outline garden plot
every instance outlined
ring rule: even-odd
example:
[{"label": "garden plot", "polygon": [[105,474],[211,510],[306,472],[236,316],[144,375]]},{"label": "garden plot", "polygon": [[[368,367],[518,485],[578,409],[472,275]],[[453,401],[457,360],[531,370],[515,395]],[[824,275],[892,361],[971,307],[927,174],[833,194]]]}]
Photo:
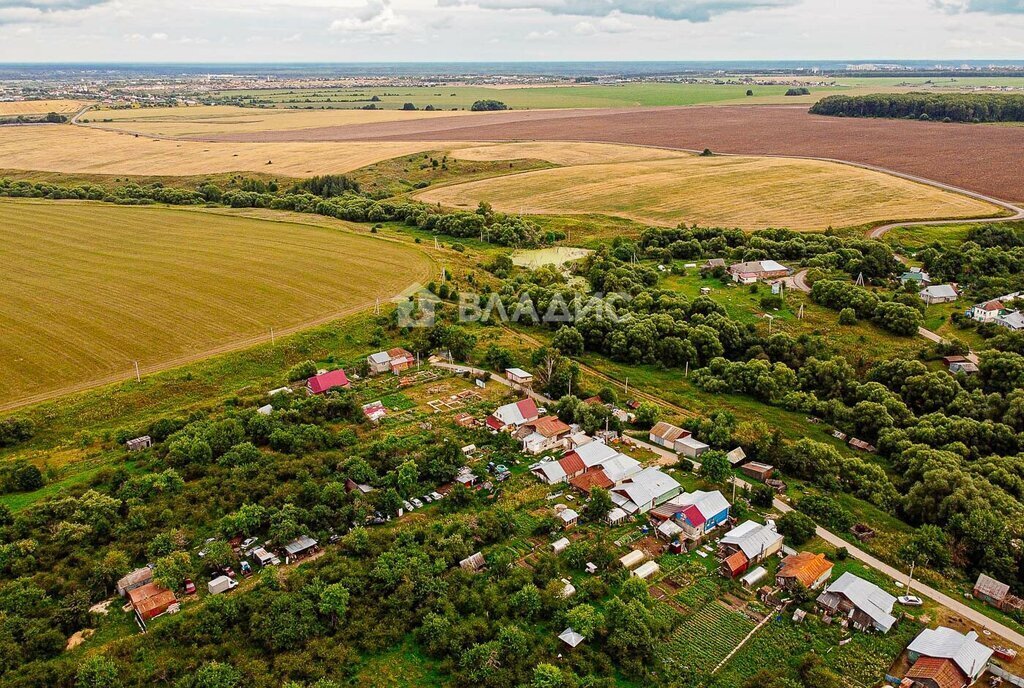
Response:
[{"label": "garden plot", "polygon": [[450,412],[463,409],[469,403],[482,401],[483,397],[479,393],[474,390],[467,390],[442,398],[434,399],[427,402],[428,406],[436,413]]},{"label": "garden plot", "polygon": [[730,609],[717,601],[713,601],[688,618],[668,641],[660,647],[659,653],[663,661],[669,664],[685,664],[700,674],[707,675],[734,650],[756,626],[746,615]]}]

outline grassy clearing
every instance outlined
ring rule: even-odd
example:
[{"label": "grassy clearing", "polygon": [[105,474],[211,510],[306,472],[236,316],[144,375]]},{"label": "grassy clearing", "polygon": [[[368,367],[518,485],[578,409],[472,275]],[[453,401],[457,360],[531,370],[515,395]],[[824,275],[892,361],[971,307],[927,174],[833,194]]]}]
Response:
[{"label": "grassy clearing", "polygon": [[785,227],[804,232],[901,218],[912,219],[984,216],[998,211],[991,204],[869,170],[834,163],[781,158],[688,156],[684,158],[570,166],[429,189],[416,195],[420,200],[460,208],[473,207],[485,200],[501,211],[564,215],[598,213],[671,227],[682,222],[756,230],[771,227]]},{"label": "grassy clearing", "polygon": [[533,141],[482,145],[452,151],[452,158],[470,161],[499,161],[519,159],[535,159],[544,160],[561,166],[608,163],[678,159],[691,157],[687,152],[649,147],[602,143]]},{"label": "grassy clearing", "polygon": [[6,201],[0,205],[5,221],[0,227],[0,261],[10,267],[3,276],[5,298],[0,305],[0,404],[129,373],[135,360],[145,371],[179,359],[268,338],[270,327],[282,332],[371,305],[378,296],[386,299],[430,275],[432,263],[423,252],[357,234],[193,210],[123,207],[98,204]]},{"label": "grassy clearing", "polygon": [[[961,223],[938,225],[920,225],[897,227],[884,234],[883,240],[895,249],[910,252],[918,250],[934,243],[946,245],[959,244],[966,241],[970,230],[982,225],[966,222]],[[1000,223],[984,223],[1015,230],[1019,232],[1024,231],[1024,222],[1004,222]]]},{"label": "grassy clearing", "polygon": [[[436,149],[438,143],[398,142],[354,142],[341,145],[327,142],[247,143],[213,143],[156,139],[81,127],[49,126],[45,127],[0,127],[0,159],[4,168],[8,169],[103,175],[156,175],[173,176],[247,172],[294,177],[304,177],[320,174],[349,172],[392,157]],[[458,148],[459,144],[445,143],[448,149]]]}]

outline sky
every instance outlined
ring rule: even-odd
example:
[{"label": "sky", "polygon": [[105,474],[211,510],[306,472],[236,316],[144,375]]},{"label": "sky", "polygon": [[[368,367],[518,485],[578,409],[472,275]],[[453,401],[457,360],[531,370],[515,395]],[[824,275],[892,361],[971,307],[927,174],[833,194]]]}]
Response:
[{"label": "sky", "polygon": [[1024,0],[0,0],[0,62],[307,62],[630,60],[820,60],[926,59],[945,60],[1024,58]]}]

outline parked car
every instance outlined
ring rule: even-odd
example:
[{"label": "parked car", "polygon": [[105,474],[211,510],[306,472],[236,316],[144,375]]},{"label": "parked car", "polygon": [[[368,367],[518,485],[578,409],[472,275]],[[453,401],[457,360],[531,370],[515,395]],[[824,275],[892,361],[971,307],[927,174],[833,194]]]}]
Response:
[{"label": "parked car", "polygon": [[254,537],[249,537],[242,541],[240,545],[239,549],[243,551],[247,550],[253,546],[259,539]]},{"label": "parked car", "polygon": [[414,499],[411,499],[412,504],[417,508],[421,508],[425,505],[424,504],[421,500],[417,498],[412,498]]},{"label": "parked car", "polygon": [[924,603],[920,597],[913,595],[904,595],[897,598],[898,602],[903,605],[908,606],[920,606]]},{"label": "parked car", "polygon": [[236,574],[232,567],[228,566],[224,566],[222,569],[222,573],[230,578],[236,578]]},{"label": "parked car", "polygon": [[405,511],[413,511],[415,507],[414,507],[409,501],[405,500],[401,503]]},{"label": "parked car", "polygon": [[208,589],[210,594],[220,594],[231,590],[238,586],[238,582],[226,576],[220,576],[208,582]]},{"label": "parked car", "polygon": [[194,583],[191,579],[185,579],[184,584],[184,590],[187,595],[191,595],[196,593],[196,587]]},{"label": "parked car", "polygon": [[428,494],[422,496],[422,500],[427,503],[429,503],[433,502],[433,498]]},{"label": "parked car", "polygon": [[436,501],[443,499],[444,495],[441,494],[435,491],[430,493],[430,496]]},{"label": "parked car", "polygon": [[248,561],[244,560],[240,562],[240,572],[242,576],[246,578],[250,577],[253,573],[251,566]]}]

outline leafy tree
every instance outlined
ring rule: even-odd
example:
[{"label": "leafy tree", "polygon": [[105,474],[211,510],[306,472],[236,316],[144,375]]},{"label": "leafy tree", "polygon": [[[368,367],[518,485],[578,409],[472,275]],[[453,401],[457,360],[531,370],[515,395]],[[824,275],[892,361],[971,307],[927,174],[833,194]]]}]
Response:
[{"label": "leafy tree", "polygon": [[295,382],[301,380],[305,380],[316,375],[318,369],[316,363],[311,360],[306,360],[295,365],[288,370],[287,376],[288,382]]},{"label": "leafy tree", "polygon": [[657,405],[645,401],[640,404],[636,410],[636,414],[635,424],[639,427],[647,429],[651,427],[658,422],[660,414],[660,409]]},{"label": "leafy tree", "polygon": [[717,484],[725,483],[731,474],[731,466],[725,453],[719,450],[709,450],[700,457],[701,463],[699,475],[709,482]]},{"label": "leafy tree", "polygon": [[348,608],[349,600],[349,592],[347,588],[340,583],[334,583],[326,587],[321,594],[318,608],[320,613],[328,617],[331,621],[332,628],[336,627],[338,622],[345,614]]},{"label": "leafy tree", "polygon": [[601,488],[595,487],[592,491],[583,508],[583,514],[586,519],[593,522],[601,522],[613,508],[613,504],[610,496],[607,490]]},{"label": "leafy tree", "polygon": [[168,555],[157,560],[154,565],[154,580],[161,585],[172,590],[181,589],[186,578],[191,578],[194,574],[194,566],[190,555],[186,552],[173,552]]},{"label": "leafy tree", "polygon": [[940,527],[930,524],[920,526],[905,546],[902,553],[904,558],[939,571],[943,570],[950,564],[951,558],[948,535]]},{"label": "leafy tree", "polygon": [[82,661],[75,675],[75,688],[119,688],[123,685],[119,678],[116,664],[103,654],[90,656]]},{"label": "leafy tree", "polygon": [[803,544],[814,536],[816,529],[814,521],[804,514],[798,511],[792,511],[784,514],[777,520],[777,526],[780,533],[789,540],[791,544],[798,546]]},{"label": "leafy tree", "polygon": [[580,355],[584,352],[585,342],[583,337],[579,330],[572,326],[563,326],[557,331],[552,341],[552,346],[564,354],[570,356],[576,356]]}]

